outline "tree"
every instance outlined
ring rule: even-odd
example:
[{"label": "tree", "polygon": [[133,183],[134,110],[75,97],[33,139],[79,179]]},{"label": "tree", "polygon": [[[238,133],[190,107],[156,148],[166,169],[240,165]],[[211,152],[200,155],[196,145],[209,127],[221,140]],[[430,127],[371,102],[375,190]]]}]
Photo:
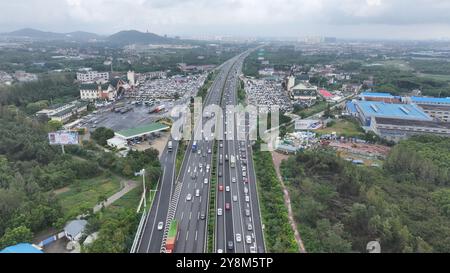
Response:
[{"label": "tree", "polygon": [[91,135],[94,140],[100,145],[105,146],[107,145],[107,140],[114,137],[114,131],[108,128],[103,127],[99,127]]},{"label": "tree", "polygon": [[20,226],[18,227],[6,230],[6,231],[2,238],[0,240],[0,249],[8,246],[15,245],[19,243],[25,243],[32,242],[33,236],[33,234],[30,229],[24,226]]},{"label": "tree", "polygon": [[60,121],[55,120],[51,120],[49,121],[48,122],[49,130],[52,131],[56,131],[61,129],[63,125]]}]

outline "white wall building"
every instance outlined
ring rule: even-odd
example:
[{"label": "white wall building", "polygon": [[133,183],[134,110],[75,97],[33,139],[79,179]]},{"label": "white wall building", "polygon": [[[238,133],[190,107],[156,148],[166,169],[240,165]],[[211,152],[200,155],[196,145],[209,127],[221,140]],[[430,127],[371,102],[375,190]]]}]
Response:
[{"label": "white wall building", "polygon": [[102,83],[107,83],[105,82],[109,81],[109,72],[86,71],[82,72],[76,72],[77,80],[83,83],[95,83],[93,82]]}]

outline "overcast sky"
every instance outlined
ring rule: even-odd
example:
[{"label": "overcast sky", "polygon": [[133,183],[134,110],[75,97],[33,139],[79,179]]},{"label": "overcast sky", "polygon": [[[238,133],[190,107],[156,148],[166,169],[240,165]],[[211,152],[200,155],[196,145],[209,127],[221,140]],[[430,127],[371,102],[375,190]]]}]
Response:
[{"label": "overcast sky", "polygon": [[364,38],[415,39],[450,38],[450,0],[95,0],[94,0],[0,0],[0,31],[4,32],[26,27],[31,27],[49,31],[66,32],[81,30],[105,34],[109,34],[126,29],[148,30],[157,34],[180,35],[228,35],[251,36],[284,36],[297,37],[314,35],[323,36],[333,36],[343,38]]}]

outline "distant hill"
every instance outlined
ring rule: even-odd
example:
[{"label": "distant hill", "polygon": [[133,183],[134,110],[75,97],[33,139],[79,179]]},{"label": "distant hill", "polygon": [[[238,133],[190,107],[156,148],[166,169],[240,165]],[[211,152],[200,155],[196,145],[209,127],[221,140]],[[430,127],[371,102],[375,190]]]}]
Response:
[{"label": "distant hill", "polygon": [[22,29],[7,33],[1,33],[0,36],[17,38],[20,39],[47,40],[83,41],[95,40],[104,41],[117,45],[140,44],[170,44],[179,43],[178,39],[164,37],[153,33],[146,33],[133,30],[121,31],[109,36],[102,36],[92,33],[80,31],[65,33],[47,32],[30,28]]},{"label": "distant hill", "polygon": [[116,44],[136,44],[134,43],[141,44],[161,44],[168,43],[166,44],[176,43],[178,40],[171,38],[163,37],[153,33],[147,33],[141,32],[134,30],[130,30],[126,31],[121,31],[112,35],[107,37],[107,41]]},{"label": "distant hill", "polygon": [[37,40],[68,40],[87,41],[93,39],[102,39],[102,37],[96,34],[92,33],[79,31],[75,32],[65,33],[47,32],[30,28],[26,28],[18,30],[12,32],[0,34],[4,36],[19,38],[27,38]]}]

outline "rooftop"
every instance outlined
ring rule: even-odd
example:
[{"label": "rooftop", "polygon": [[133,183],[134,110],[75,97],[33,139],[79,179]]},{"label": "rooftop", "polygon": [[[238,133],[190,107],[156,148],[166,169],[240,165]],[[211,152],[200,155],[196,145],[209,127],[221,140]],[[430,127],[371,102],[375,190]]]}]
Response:
[{"label": "rooftop", "polygon": [[405,119],[428,120],[432,119],[421,109],[417,105],[413,104],[394,104],[381,102],[367,101],[356,101],[355,103],[356,107],[362,111],[367,118],[372,116],[379,117],[385,117]]},{"label": "rooftop", "polygon": [[409,120],[390,118],[384,118],[376,117],[375,119],[377,124],[395,125],[398,126],[409,126],[422,127],[440,129],[445,129],[450,130],[450,123],[434,121],[416,120]]},{"label": "rooftop", "polygon": [[389,93],[375,92],[364,92],[360,94],[360,97],[375,97],[390,98],[394,98],[396,97]]},{"label": "rooftop", "polygon": [[38,247],[28,243],[19,243],[19,244],[12,246],[7,247],[1,250],[0,249],[0,253],[43,253],[43,251],[38,248]]},{"label": "rooftop", "polygon": [[321,95],[327,98],[334,96],[331,94],[331,93],[324,89],[320,89],[319,92]]},{"label": "rooftop", "polygon": [[123,130],[114,133],[118,136],[127,139],[135,137],[138,137],[143,135],[152,133],[167,129],[169,128],[169,126],[159,123],[152,123],[147,125],[139,127]]},{"label": "rooftop", "polygon": [[418,97],[412,96],[414,97],[411,97],[412,102],[417,103],[429,103],[446,104],[450,104],[450,97],[444,98],[423,97]]}]

